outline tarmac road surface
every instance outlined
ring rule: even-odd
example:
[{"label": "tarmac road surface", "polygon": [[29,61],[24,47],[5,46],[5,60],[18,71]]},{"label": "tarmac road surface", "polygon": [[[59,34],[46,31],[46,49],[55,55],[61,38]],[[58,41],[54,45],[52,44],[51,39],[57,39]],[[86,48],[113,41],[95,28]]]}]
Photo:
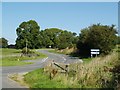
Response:
[{"label": "tarmac road surface", "polygon": [[0,70],[2,73],[2,75],[0,77],[2,77],[2,88],[27,88],[26,86],[22,86],[17,82],[14,81],[9,78],[8,77],[9,74],[17,73],[21,73],[28,72],[34,70],[38,68],[40,68],[44,67],[47,63],[48,62],[51,60],[55,60],[53,61],[60,63],[68,64],[80,61],[81,62],[83,61],[77,58],[69,57],[68,55],[58,54],[48,52],[48,50],[43,49],[45,50],[43,50],[37,50],[37,51],[45,54],[49,57],[43,59],[33,60],[26,60],[26,62],[34,62],[34,64],[27,65],[21,66],[14,66],[2,67],[2,71],[0,68]]}]

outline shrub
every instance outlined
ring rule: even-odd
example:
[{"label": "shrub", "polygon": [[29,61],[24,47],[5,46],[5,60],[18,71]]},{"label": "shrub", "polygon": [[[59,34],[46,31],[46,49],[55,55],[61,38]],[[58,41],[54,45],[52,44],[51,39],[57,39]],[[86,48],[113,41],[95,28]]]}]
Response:
[{"label": "shrub", "polygon": [[22,53],[25,54],[29,54],[33,53],[28,47],[27,50],[25,46],[22,50]]},{"label": "shrub", "polygon": [[115,30],[114,25],[110,26],[97,24],[98,25],[93,25],[88,28],[81,30],[81,32],[79,36],[79,40],[77,44],[77,48],[79,49],[80,53],[80,54],[84,56],[85,55],[90,56],[90,49],[100,49],[100,53],[105,55],[108,54],[109,54],[110,50],[111,52],[114,47],[115,47],[117,39],[116,32],[116,28]]}]

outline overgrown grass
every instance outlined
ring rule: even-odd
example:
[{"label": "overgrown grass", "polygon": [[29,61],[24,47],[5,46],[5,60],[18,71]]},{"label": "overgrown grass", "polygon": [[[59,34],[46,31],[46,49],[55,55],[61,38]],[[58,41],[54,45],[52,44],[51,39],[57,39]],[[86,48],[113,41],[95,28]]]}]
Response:
[{"label": "overgrown grass", "polygon": [[67,49],[57,50],[59,49],[48,50],[49,52],[56,53],[69,55],[76,50],[73,48],[69,48],[71,49]]},{"label": "overgrown grass", "polygon": [[[32,88],[115,88],[117,83],[115,77],[112,71],[111,73],[110,70],[114,68],[115,65],[119,64],[118,61],[119,61],[117,55],[119,54],[116,52],[114,52],[104,57],[100,57],[94,58],[95,59],[89,61],[89,63],[85,63],[81,64],[77,63],[78,64],[72,64],[69,66],[70,72],[70,73],[66,75],[64,74],[59,73],[51,80],[50,81],[49,74],[49,73],[44,72],[43,69],[39,69],[28,73],[28,74],[25,75],[25,82]],[[77,72],[74,72],[75,71]]]},{"label": "overgrown grass", "polygon": [[56,49],[52,49],[54,50],[48,50],[49,52],[54,53],[63,54],[67,54],[64,52],[60,52]]},{"label": "overgrown grass", "polygon": [[16,66],[21,65],[32,64],[32,62],[23,62],[23,60],[35,60],[39,58],[43,58],[47,57],[45,54],[37,52],[34,50],[33,50],[36,55],[36,56],[29,57],[27,56],[21,56],[21,50],[13,49],[2,49],[1,52],[2,50],[2,54],[0,62],[2,59],[2,63],[0,63],[0,66]]}]

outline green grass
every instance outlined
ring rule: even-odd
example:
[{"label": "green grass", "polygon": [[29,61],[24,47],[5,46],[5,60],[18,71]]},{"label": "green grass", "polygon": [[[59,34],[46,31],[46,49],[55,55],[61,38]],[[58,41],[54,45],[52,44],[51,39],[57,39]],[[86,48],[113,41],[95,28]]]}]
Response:
[{"label": "green grass", "polygon": [[8,57],[6,58],[2,58],[2,64],[1,62],[0,66],[19,66],[28,64],[32,64],[32,62],[26,62],[18,61],[18,58],[16,57]]},{"label": "green grass", "polygon": [[18,54],[22,51],[18,49],[17,51],[17,49],[13,49],[3,48],[4,49],[0,49],[0,53],[1,51],[3,57],[3,55],[7,55]]},{"label": "green grass", "polygon": [[84,63],[88,63],[95,58],[84,58],[82,59]]},{"label": "green grass", "polygon": [[0,51],[2,51],[1,54],[2,52],[2,56],[0,61],[0,63],[1,61],[0,66],[17,66],[21,65],[32,64],[32,62],[23,62],[23,60],[35,60],[39,58],[43,58],[47,57],[45,54],[37,52],[34,50],[33,50],[36,55],[37,53],[37,56],[27,57],[29,56],[22,56],[21,58],[21,50],[13,49],[1,49]]},{"label": "green grass", "polygon": [[[51,80],[49,78],[49,74],[44,72],[43,68],[40,69],[35,70],[31,72],[30,72],[24,76],[24,81],[28,84],[30,88],[62,88],[73,87],[73,85],[69,86],[71,85],[65,85],[69,83],[66,83],[66,84],[62,82],[61,75],[60,78],[55,78]],[[66,77],[62,76],[63,77],[65,78]]]},{"label": "green grass", "polygon": [[[113,73],[108,71],[105,71],[105,67],[109,68],[113,68],[116,64],[120,64],[116,62],[118,62],[117,53],[115,52],[112,53],[106,56],[102,57],[93,58],[93,60],[86,59],[88,60],[85,61],[89,61],[89,63],[85,63],[76,65],[77,64],[72,64],[69,66],[70,72],[72,74],[68,74],[68,76],[63,75],[65,74],[58,73],[51,81],[49,78],[49,73],[44,72],[43,69],[38,69],[34,71],[30,72],[29,73],[25,75],[25,79],[24,79],[26,83],[31,87],[29,88],[111,88],[115,87],[115,77]],[[70,70],[75,70],[78,71],[74,74],[75,73]],[[50,68],[49,66],[48,69]],[[108,82],[105,82],[106,81]]]}]

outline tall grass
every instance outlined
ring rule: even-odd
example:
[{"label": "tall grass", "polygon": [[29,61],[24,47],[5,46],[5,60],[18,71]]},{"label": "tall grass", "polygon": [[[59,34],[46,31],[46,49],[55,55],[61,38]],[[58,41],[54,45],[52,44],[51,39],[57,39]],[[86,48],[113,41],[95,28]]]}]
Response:
[{"label": "tall grass", "polygon": [[72,64],[69,66],[69,74],[57,73],[54,78],[50,80],[49,76],[50,68],[49,66],[46,67],[48,71],[47,73],[43,70],[41,71],[40,69],[31,72],[26,75],[25,76],[25,82],[30,85],[31,88],[42,88],[40,87],[49,88],[81,88],[111,88],[116,87],[116,80],[114,74],[111,72],[109,71],[116,65],[118,61],[118,53],[116,52],[114,52],[104,57],[99,57],[95,58],[88,63],[84,63],[82,64],[78,63]]},{"label": "tall grass", "polygon": [[91,62],[81,65],[78,66],[77,77],[76,77],[79,84],[82,84],[82,87],[105,87],[103,88],[107,87],[111,87],[112,88],[113,86],[111,82],[112,76],[113,78],[112,72],[109,72],[109,68],[115,67],[114,66],[118,59],[117,54],[118,53],[113,53],[105,57],[101,57],[93,59]]},{"label": "tall grass", "polygon": [[69,55],[77,49],[72,48],[68,49],[68,48],[60,50],[56,49],[48,50],[49,52],[56,53]]}]

